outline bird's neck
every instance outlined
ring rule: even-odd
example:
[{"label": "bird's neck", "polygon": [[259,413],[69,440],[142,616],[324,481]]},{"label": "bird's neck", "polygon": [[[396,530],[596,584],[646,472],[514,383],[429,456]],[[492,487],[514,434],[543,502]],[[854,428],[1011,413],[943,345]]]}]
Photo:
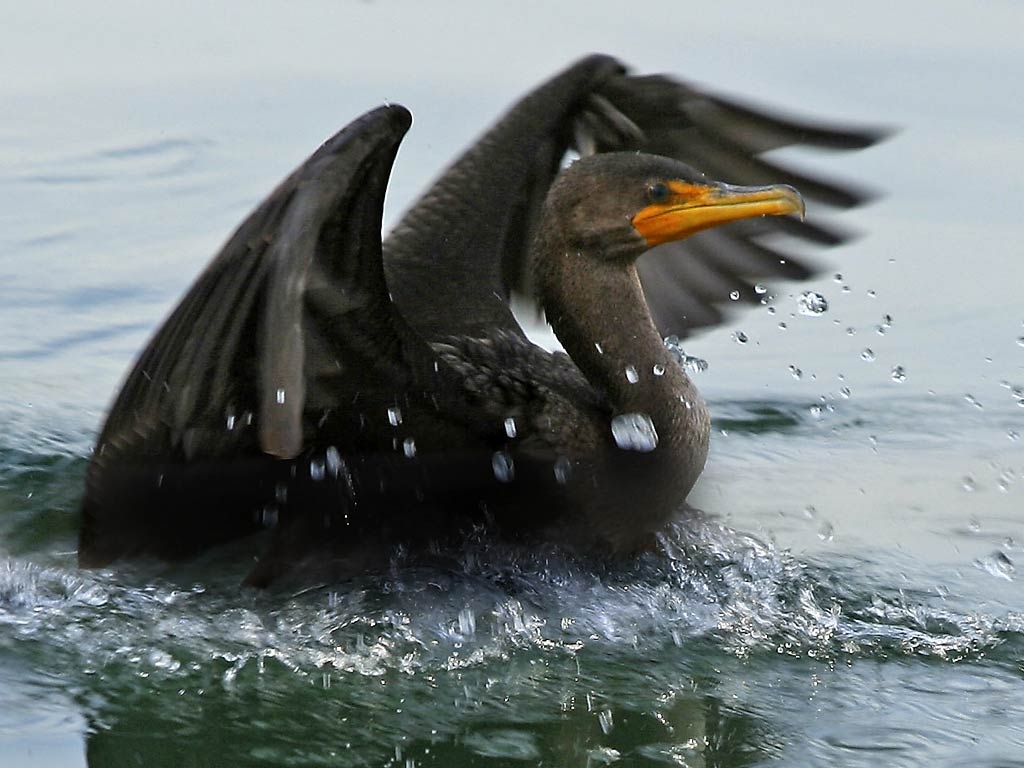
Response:
[{"label": "bird's neck", "polygon": [[538,271],[537,279],[540,298],[556,336],[590,383],[605,395],[616,416],[635,414],[650,419],[658,438],[652,456],[668,461],[679,472],[678,483],[687,492],[704,466],[710,428],[709,414],[695,385],[665,346],[653,321],[634,265],[630,262],[606,260],[572,248],[560,248],[557,240],[542,237],[538,245],[547,250],[545,266]]}]

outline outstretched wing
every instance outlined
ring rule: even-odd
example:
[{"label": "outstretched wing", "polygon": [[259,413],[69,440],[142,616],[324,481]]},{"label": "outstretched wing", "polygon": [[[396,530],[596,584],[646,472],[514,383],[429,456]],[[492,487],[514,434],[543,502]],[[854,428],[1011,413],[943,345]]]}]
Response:
[{"label": "outstretched wing", "polygon": [[[865,193],[846,184],[797,171],[761,158],[762,153],[791,144],[849,150],[872,144],[882,133],[825,126],[782,117],[714,95],[665,76],[633,76],[615,59],[595,54],[580,61],[524,97],[440,177],[400,221],[384,244],[385,271],[397,305],[426,338],[498,328],[521,333],[507,305],[512,290],[529,291],[528,251],[538,211],[550,185],[568,154],[636,150],[676,157],[715,178],[735,184],[789,183],[799,188],[807,200],[845,209],[864,201]],[[640,273],[652,311],[662,331],[682,336],[696,328],[721,322],[720,308],[734,291],[751,300],[756,279],[804,279],[814,272],[813,265],[761,242],[765,234],[782,233],[818,244],[834,244],[846,239],[843,233],[812,218],[804,222],[774,217],[762,222],[739,222],[649,253],[640,261]],[[689,258],[677,258],[681,248]]]},{"label": "outstretched wing", "polygon": [[263,452],[280,457],[293,457],[302,446],[303,411],[329,407],[342,395],[320,383],[342,368],[352,386],[390,365],[398,387],[412,375],[402,355],[416,339],[406,331],[389,300],[381,264],[380,225],[384,195],[394,156],[412,118],[404,108],[392,105],[366,114],[330,139],[280,185],[244,222],[197,280],[141,354],[113,405],[99,442],[105,452],[127,439],[145,452],[193,454],[190,433],[215,426],[224,440],[202,442],[206,455],[238,450],[230,435],[243,421],[256,426],[253,435]]},{"label": "outstretched wing", "polygon": [[[141,537],[155,537],[161,525],[138,522],[152,504],[153,488],[174,481],[174,471],[185,465],[200,475],[210,466],[206,507],[224,506],[197,524],[211,540],[246,532],[227,507],[249,514],[245,504],[217,495],[216,482],[239,498],[247,492],[244,484],[220,481],[242,463],[294,457],[307,445],[318,418],[373,382],[385,381],[397,391],[427,387],[426,378],[437,376],[433,352],[401,320],[390,301],[382,268],[380,226],[385,190],[396,151],[412,120],[408,112],[398,105],[370,111],[330,139],[270,195],[237,230],[150,341],[126,379],[102,430],[87,477],[80,556],[84,562],[104,562],[130,548],[156,548]],[[165,510],[183,526],[191,510]]]}]

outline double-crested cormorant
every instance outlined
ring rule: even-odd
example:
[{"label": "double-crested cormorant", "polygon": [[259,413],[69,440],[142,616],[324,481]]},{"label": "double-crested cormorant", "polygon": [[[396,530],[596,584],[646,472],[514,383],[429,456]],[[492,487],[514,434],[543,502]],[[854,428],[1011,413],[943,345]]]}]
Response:
[{"label": "double-crested cormorant", "polygon": [[[382,543],[425,543],[483,523],[502,533],[556,535],[572,543],[624,550],[641,547],[679,508],[705,464],[710,420],[702,398],[661,337],[719,322],[714,302],[756,297],[748,279],[807,277],[811,268],[755,240],[775,230],[821,243],[836,242],[840,234],[802,219],[803,203],[793,184],[818,201],[846,208],[861,198],[846,187],[793,173],[758,156],[767,150],[794,143],[839,148],[865,147],[877,134],[798,124],[702,92],[668,77],[633,77],[614,59],[594,55],[579,62],[523,98],[432,186],[381,245],[380,225],[385,190],[397,148],[412,119],[404,108],[390,105],[368,113],[330,139],[274,191],[238,229],[145,348],[113,405],[89,466],[82,512],[79,562],[90,567],[142,552],[173,560],[269,526],[275,530],[249,581],[260,585],[312,558],[354,569],[372,566]],[[513,289],[533,294],[568,354],[550,353],[530,343],[509,309]],[[737,187],[710,181],[690,165],[731,181],[778,186]],[[738,224],[679,242],[697,232],[739,219]],[[562,171],[564,156],[573,149],[581,158]]]}]

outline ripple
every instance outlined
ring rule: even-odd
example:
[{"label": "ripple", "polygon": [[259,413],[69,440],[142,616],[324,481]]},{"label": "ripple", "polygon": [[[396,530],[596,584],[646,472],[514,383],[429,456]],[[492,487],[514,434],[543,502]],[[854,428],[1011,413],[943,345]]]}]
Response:
[{"label": "ripple", "polygon": [[16,182],[49,186],[90,186],[115,180],[119,183],[132,179],[146,180],[163,179],[184,175],[198,166],[204,150],[212,144],[207,140],[191,138],[166,138],[101,149],[90,152],[62,157],[51,157],[31,165],[17,174]]},{"label": "ripple", "polygon": [[37,359],[48,360],[55,356],[77,348],[111,340],[130,334],[140,334],[151,329],[151,324],[147,322],[130,322],[69,332],[58,337],[44,340],[29,348],[0,351],[0,360],[16,361]]}]

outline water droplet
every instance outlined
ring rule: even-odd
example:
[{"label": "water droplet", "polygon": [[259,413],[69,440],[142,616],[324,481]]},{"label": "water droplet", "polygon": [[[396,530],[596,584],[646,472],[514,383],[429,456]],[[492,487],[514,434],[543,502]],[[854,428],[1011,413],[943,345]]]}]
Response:
[{"label": "water droplet", "polygon": [[390,426],[397,426],[401,424],[403,419],[401,409],[397,406],[389,406],[387,409],[387,416]]},{"label": "water droplet", "polygon": [[1023,347],[1024,347],[1024,336],[1022,336],[1017,338],[1016,342],[1018,346]]},{"label": "water droplet", "polygon": [[886,328],[891,327],[893,320],[891,315],[887,314],[883,316],[881,325]]},{"label": "water droplet", "polygon": [[755,294],[764,296],[763,295],[767,293],[767,287],[761,284],[754,284],[754,290]]},{"label": "water droplet", "polygon": [[567,457],[563,456],[559,456],[554,463],[553,469],[555,478],[558,483],[564,485],[566,484],[571,473],[571,463]]},{"label": "water droplet", "polygon": [[602,731],[605,735],[609,734],[613,727],[613,712],[609,709],[605,709],[598,713],[599,724]]},{"label": "water droplet", "polygon": [[734,301],[738,301],[740,298],[740,292],[737,290],[732,290],[729,295],[730,300]]},{"label": "water droplet", "polygon": [[876,294],[875,290],[871,289],[869,289],[866,295],[870,298],[876,298]]},{"label": "water droplet", "polygon": [[325,462],[326,468],[332,477],[337,478],[342,470],[343,464],[340,454],[336,447],[330,445],[325,452]]},{"label": "water droplet", "polygon": [[322,459],[314,458],[310,460],[310,476],[313,481],[322,481],[325,476],[325,463]]},{"label": "water droplet", "polygon": [[261,511],[260,518],[260,523],[265,527],[273,527],[277,525],[278,521],[278,511],[275,505],[265,505]]},{"label": "water droplet", "polygon": [[286,394],[285,389],[279,387],[276,391],[276,401],[278,405],[283,405],[286,400]]},{"label": "water droplet", "polygon": [[1008,439],[1015,442],[1020,439],[1020,434],[1017,430],[1010,429],[1007,433]]},{"label": "water droplet", "polygon": [[817,516],[817,511],[815,506],[811,505],[807,505],[803,510],[803,514],[804,518],[808,520],[814,520]]},{"label": "water droplet", "polygon": [[972,394],[968,393],[964,395],[964,400],[969,404],[978,409],[983,409],[982,405]]},{"label": "water droplet", "polygon": [[844,386],[840,388],[839,393],[844,399],[849,399],[851,396],[851,391],[849,387]]},{"label": "water droplet", "polygon": [[504,420],[504,431],[509,439],[514,439],[517,434],[517,428],[515,419],[513,417],[509,417]]},{"label": "water droplet", "polygon": [[835,273],[835,274],[833,278],[835,283],[842,283],[843,279],[843,275],[840,273]]},{"label": "water droplet", "polygon": [[817,534],[822,541],[831,542],[834,537],[834,527],[829,521],[823,521],[819,527]]},{"label": "water droplet", "polygon": [[782,321],[781,321],[776,325],[779,329],[784,331],[788,329],[788,326],[786,322]]},{"label": "water droplet", "polygon": [[686,354],[678,337],[673,334],[664,338],[664,344],[680,367],[687,372],[696,373],[705,372],[708,368],[708,364],[706,360]]},{"label": "water droplet", "polygon": [[504,451],[497,451],[492,456],[492,470],[495,478],[501,482],[506,483],[512,482],[514,478],[514,467],[513,460],[510,454]]},{"label": "water droplet", "polygon": [[234,414],[229,414],[226,419],[226,429],[229,431],[233,430],[236,422],[236,418]]},{"label": "water droplet", "polygon": [[732,334],[732,339],[736,342],[740,344],[746,344],[749,340],[747,335],[742,331],[737,331]]},{"label": "water droplet", "polygon": [[646,453],[654,450],[658,443],[658,436],[652,420],[646,413],[626,413],[615,416],[611,422],[612,433],[616,443],[620,449]]},{"label": "water droplet", "polygon": [[812,417],[816,419],[821,419],[823,415],[823,410],[821,406],[817,404],[814,404],[809,407],[809,412]]},{"label": "water droplet", "polygon": [[603,354],[603,349],[601,344],[597,342],[595,342],[595,348],[598,353],[599,354]]},{"label": "water droplet", "polygon": [[875,359],[875,354],[871,348],[865,348],[860,355],[861,359],[867,362],[873,362]]},{"label": "water droplet", "polygon": [[1015,569],[1012,561],[1004,552],[998,551],[991,555],[982,559],[975,561],[975,565],[995,577],[1010,581],[1013,580],[1013,576]]},{"label": "water droplet", "polygon": [[966,492],[972,492],[976,490],[976,482],[973,477],[969,476],[965,476],[961,481],[961,485],[962,489]]},{"label": "water droplet", "polygon": [[903,366],[897,365],[892,368],[891,373],[891,380],[898,383],[903,383],[906,379],[906,375],[905,370]]},{"label": "water droplet", "polygon": [[476,630],[475,621],[475,615],[469,607],[465,607],[458,613],[459,632],[464,637],[469,637],[474,635]]},{"label": "water droplet", "polygon": [[416,446],[414,438],[410,437],[406,437],[403,442],[403,452],[406,458],[413,459],[416,454]]},{"label": "water droplet", "polygon": [[822,294],[812,291],[805,291],[798,297],[797,304],[798,310],[800,314],[808,316],[816,316],[825,313],[828,309],[828,303],[826,299]]},{"label": "water droplet", "polygon": [[884,336],[886,332],[887,328],[887,326],[879,325],[875,328],[877,334],[881,336]]},{"label": "water droplet", "polygon": [[846,329],[846,334],[849,336],[853,336],[857,334],[856,328],[852,326],[848,326]]},{"label": "water droplet", "polygon": [[794,379],[799,380],[802,378],[803,373],[801,369],[794,365],[789,365],[788,369],[790,373]]},{"label": "water droplet", "polygon": [[660,364],[655,364],[652,369],[652,373],[657,377],[663,376],[665,372],[664,366]]},{"label": "water droplet", "polygon": [[630,384],[636,384],[639,380],[639,375],[635,367],[631,365],[627,365],[625,369],[625,377]]}]

